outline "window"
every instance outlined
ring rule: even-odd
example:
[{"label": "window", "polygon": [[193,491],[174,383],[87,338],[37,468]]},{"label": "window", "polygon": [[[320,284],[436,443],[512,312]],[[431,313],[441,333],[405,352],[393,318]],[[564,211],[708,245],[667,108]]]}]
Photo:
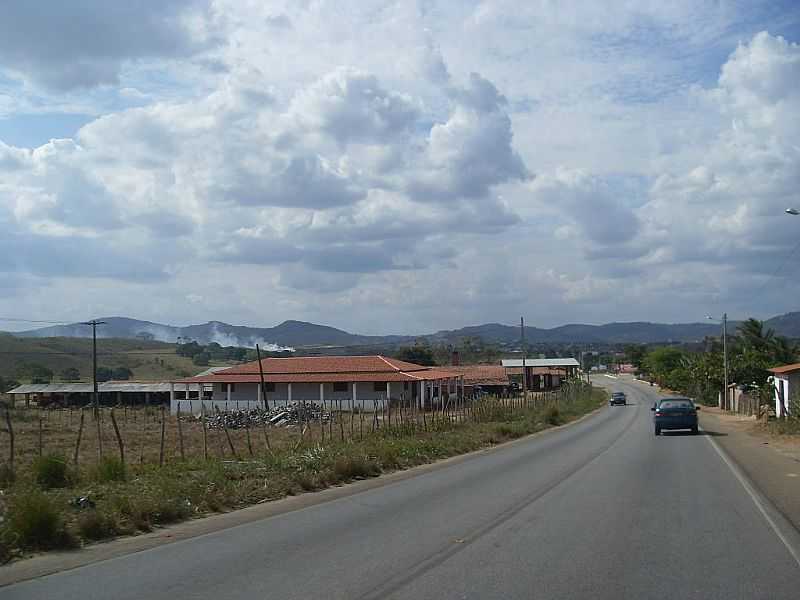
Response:
[{"label": "window", "polygon": [[386,390],[386,382],[374,382],[373,388],[375,392],[385,392]]},{"label": "window", "polygon": [[349,388],[349,384],[346,382],[334,382],[333,385],[333,391],[336,392],[347,392]]}]

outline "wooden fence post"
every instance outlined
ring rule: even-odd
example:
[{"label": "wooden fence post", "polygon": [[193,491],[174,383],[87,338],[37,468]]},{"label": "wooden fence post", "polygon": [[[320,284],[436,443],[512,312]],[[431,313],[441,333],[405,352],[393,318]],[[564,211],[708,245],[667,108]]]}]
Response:
[{"label": "wooden fence post", "polygon": [[208,440],[206,418],[205,406],[203,401],[201,404],[201,419],[203,439],[203,452],[204,460],[208,461]]},{"label": "wooden fence post", "polygon": [[38,455],[40,458],[43,454],[43,419],[42,415],[41,410],[39,410],[38,419]]},{"label": "wooden fence post", "polygon": [[159,466],[162,467],[164,462],[165,433],[166,433],[165,407],[162,404],[161,409],[161,432],[160,441],[159,462]]},{"label": "wooden fence post", "polygon": [[81,407],[80,412],[79,427],[77,437],[73,458],[73,462],[77,467],[79,458],[79,452],[81,441],[84,424],[85,416],[85,410]]},{"label": "wooden fence post", "polygon": [[15,466],[15,437],[9,408],[6,407],[5,411],[5,415],[8,433],[9,433],[9,467],[11,476],[13,479]]},{"label": "wooden fence post", "polygon": [[181,461],[185,461],[184,443],[182,427],[181,414],[181,403],[179,400],[177,403],[177,411],[176,416],[179,441],[179,449],[180,453]]},{"label": "wooden fence post", "polygon": [[98,407],[95,413],[95,419],[96,427],[98,456],[98,460],[102,460],[103,454],[102,442],[101,421],[102,409]]},{"label": "wooden fence post", "polygon": [[110,411],[110,416],[117,440],[119,448],[120,455],[120,459],[123,465],[125,465],[124,444],[118,426],[115,416],[113,407]]}]

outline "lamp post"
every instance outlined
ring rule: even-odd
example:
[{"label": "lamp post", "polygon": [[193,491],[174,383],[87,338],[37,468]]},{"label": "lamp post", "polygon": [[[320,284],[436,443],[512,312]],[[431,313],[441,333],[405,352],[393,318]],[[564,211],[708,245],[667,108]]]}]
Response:
[{"label": "lamp post", "polygon": [[[723,355],[724,371],[724,400],[721,400],[719,404],[719,408],[727,410],[728,398],[728,365],[727,342],[727,313],[723,313],[722,320]],[[705,317],[710,320],[717,321],[719,320],[709,316]]]}]

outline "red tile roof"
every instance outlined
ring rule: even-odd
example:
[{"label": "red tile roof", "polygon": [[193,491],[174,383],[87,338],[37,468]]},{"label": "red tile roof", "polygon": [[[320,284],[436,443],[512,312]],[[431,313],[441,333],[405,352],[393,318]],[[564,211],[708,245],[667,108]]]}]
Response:
[{"label": "red tile roof", "polygon": [[777,374],[791,373],[796,371],[800,371],[800,363],[793,363],[795,364],[783,365],[785,366],[775,367],[767,370],[771,372]]},{"label": "red tile roof", "polygon": [[[386,381],[411,381],[440,379],[458,377],[459,373],[448,369],[427,367],[377,355],[369,356],[274,358],[266,358],[261,360],[265,381],[281,383],[296,382],[322,382],[361,381],[365,382]],[[258,383],[260,379],[258,360],[205,375],[180,380],[176,383],[237,383]]]},{"label": "red tile roof", "polygon": [[509,380],[506,373],[506,369],[500,365],[463,365],[459,366],[446,367],[448,370],[456,372],[464,376],[464,381],[466,385],[509,385]]}]

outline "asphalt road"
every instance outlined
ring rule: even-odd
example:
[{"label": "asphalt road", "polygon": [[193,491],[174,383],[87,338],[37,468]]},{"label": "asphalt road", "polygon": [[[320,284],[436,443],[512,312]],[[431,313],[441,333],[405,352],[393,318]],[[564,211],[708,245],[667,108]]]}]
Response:
[{"label": "asphalt road", "polygon": [[705,435],[653,435],[650,408],[654,392],[637,384],[612,382],[628,393],[632,405],[605,409],[575,425],[514,443],[417,477],[275,517],[0,589],[0,598],[119,599],[151,599],[338,598],[468,599],[477,598],[565,598],[576,599],[667,598],[796,600],[800,595],[800,566],[754,500]]}]

